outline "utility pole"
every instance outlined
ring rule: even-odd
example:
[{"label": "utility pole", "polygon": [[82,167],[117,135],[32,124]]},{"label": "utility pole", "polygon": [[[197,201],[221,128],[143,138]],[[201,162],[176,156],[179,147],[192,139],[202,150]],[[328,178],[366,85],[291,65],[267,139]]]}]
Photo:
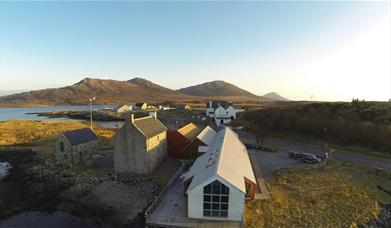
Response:
[{"label": "utility pole", "polygon": [[259,95],[259,108],[261,111],[261,99],[262,95]]},{"label": "utility pole", "polygon": [[89,99],[90,103],[90,124],[91,130],[93,128],[92,125],[92,103],[95,99],[95,97]]}]

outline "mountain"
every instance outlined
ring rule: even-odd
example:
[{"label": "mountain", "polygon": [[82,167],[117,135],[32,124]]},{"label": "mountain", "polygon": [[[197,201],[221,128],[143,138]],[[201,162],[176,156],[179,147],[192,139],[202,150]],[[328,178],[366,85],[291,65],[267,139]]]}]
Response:
[{"label": "mountain", "polygon": [[262,98],[264,98],[275,101],[290,101],[290,100],[279,95],[279,94],[275,92],[271,92],[269,93],[268,93],[262,96]]},{"label": "mountain", "polygon": [[193,96],[206,97],[232,98],[239,99],[239,98],[252,100],[257,99],[257,96],[249,92],[234,85],[220,80],[216,80],[218,81],[213,81],[184,88],[177,90],[178,92]]},{"label": "mountain", "polygon": [[14,94],[28,91],[26,90],[0,90],[0,97],[3,96],[11,95]]},{"label": "mountain", "polygon": [[0,107],[7,107],[28,106],[45,105],[73,105],[88,104],[89,98],[96,97],[95,103],[100,104],[112,104],[138,102],[146,102],[183,101],[190,101],[196,99],[192,96],[183,94],[153,83],[145,79],[139,78],[135,78],[128,81],[106,80],[100,79],[86,78],[73,85],[59,88],[38,90],[34,91],[26,92],[0,97]]},{"label": "mountain", "polygon": [[[126,81],[109,80],[89,78],[85,78],[79,82],[69,86],[58,88],[46,89],[19,93],[0,97],[0,107],[18,107],[56,105],[79,105],[88,104],[90,98],[96,97],[95,104],[112,104],[142,102],[155,103],[168,101],[175,102],[204,102],[208,100],[221,100],[241,102],[258,102],[259,97],[232,84],[222,81],[214,81],[201,84],[180,89],[176,91],[169,89],[142,78],[136,78]],[[263,96],[262,101],[289,101],[276,93],[268,93]]]}]

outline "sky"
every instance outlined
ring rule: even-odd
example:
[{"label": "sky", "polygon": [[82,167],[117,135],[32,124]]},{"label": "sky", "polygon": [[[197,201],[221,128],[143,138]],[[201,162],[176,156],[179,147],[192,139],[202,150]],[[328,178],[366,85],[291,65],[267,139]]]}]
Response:
[{"label": "sky", "polygon": [[168,88],[177,89],[213,80],[224,80],[258,95],[273,91],[295,100],[309,100],[312,94],[315,100],[334,101],[349,101],[353,98],[369,100],[387,100],[391,98],[391,1],[375,2],[339,2],[331,1],[313,2],[309,1],[299,2],[286,1],[280,2],[84,2],[16,2],[0,1],[0,90],[33,90],[71,85],[86,77],[121,80],[128,80],[135,77],[142,77]]}]

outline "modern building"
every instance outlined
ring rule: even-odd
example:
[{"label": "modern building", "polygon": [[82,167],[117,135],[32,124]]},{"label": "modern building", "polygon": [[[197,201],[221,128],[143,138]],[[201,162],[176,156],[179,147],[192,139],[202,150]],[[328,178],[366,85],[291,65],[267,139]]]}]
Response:
[{"label": "modern building", "polygon": [[150,175],[155,168],[167,157],[167,128],[157,119],[156,112],[153,116],[149,116],[136,119],[132,113],[130,120],[126,115],[125,123],[116,133],[114,137],[114,167],[116,172],[125,172],[142,174],[146,175]]},{"label": "modern building", "polygon": [[219,126],[222,124],[229,124],[232,120],[236,119],[238,111],[231,105],[233,104],[223,101],[211,101],[206,104],[206,108],[205,112],[207,117],[212,118],[213,118],[216,125]]},{"label": "modern building", "polygon": [[210,145],[216,133],[210,126],[206,126],[189,145],[185,148],[184,153],[188,156],[189,160],[193,160],[193,161],[206,152],[201,150],[207,147],[204,147]]},{"label": "modern building", "polygon": [[[172,158],[181,159],[182,159],[186,160],[190,158],[188,151],[192,149],[188,146],[191,144],[196,140],[198,135],[201,131],[199,127],[192,123],[190,123],[177,130],[168,130],[167,132],[168,148],[168,156]],[[198,151],[198,146],[194,147],[191,147]]]},{"label": "modern building", "polygon": [[205,146],[200,147],[206,152],[196,159],[193,165],[187,173],[183,174],[184,187],[187,195],[187,212],[189,218],[219,220],[238,221],[242,221],[245,199],[248,198],[254,198],[256,187],[256,180],[252,168],[249,156],[245,147],[238,137],[237,134],[227,127],[214,134],[211,130],[204,135],[204,139],[210,142]]},{"label": "modern building", "polygon": [[82,164],[86,162],[92,158],[92,156],[96,151],[98,147],[99,139],[95,133],[91,128],[84,128],[70,131],[66,131],[60,134],[57,139],[56,148],[56,158],[59,163],[70,165]]}]

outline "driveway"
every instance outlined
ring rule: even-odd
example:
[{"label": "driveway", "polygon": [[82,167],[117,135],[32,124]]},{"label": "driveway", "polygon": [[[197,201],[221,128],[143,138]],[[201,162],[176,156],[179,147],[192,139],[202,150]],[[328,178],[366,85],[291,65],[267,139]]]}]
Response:
[{"label": "driveway", "polygon": [[[248,149],[249,153],[254,154],[264,176],[267,180],[272,178],[274,171],[280,168],[293,167],[307,165],[289,157],[289,151],[301,152],[306,153],[311,153],[323,157],[327,149],[317,147],[312,145],[292,142],[286,140],[273,138],[269,138],[265,140],[265,144],[271,144],[275,145],[280,149],[277,153]],[[383,169],[387,169],[391,170],[391,161],[371,156],[368,156],[340,150],[336,150],[336,159],[340,160],[354,163],[367,165]],[[250,133],[245,132],[241,131],[238,131],[239,137],[247,139],[252,139],[255,137]]]},{"label": "driveway", "polygon": [[269,180],[273,178],[273,173],[277,170],[281,168],[284,168],[301,166],[310,165],[308,164],[302,163],[297,160],[290,158],[288,152],[280,151],[276,153],[268,152],[257,150],[249,149],[248,152],[253,155],[258,163],[262,172],[263,175],[266,180]]}]

